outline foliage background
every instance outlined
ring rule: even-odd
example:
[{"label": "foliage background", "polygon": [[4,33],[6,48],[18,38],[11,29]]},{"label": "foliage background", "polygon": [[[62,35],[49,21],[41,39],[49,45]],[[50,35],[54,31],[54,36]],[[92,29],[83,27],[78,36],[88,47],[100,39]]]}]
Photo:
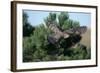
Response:
[{"label": "foliage background", "polygon": [[[79,42],[77,46],[76,44],[76,47],[66,48],[68,47],[63,48],[59,48],[52,46],[54,45],[49,44],[47,40],[47,36],[51,34],[52,32],[51,30],[45,27],[43,23],[42,22],[39,26],[33,27],[28,21],[28,17],[27,13],[24,12],[23,15],[23,62],[31,62],[35,61],[33,62],[48,61],[54,61],[69,60],[75,60],[90,59],[91,57],[91,47],[87,47],[87,46],[80,43]],[[58,14],[58,17],[56,13],[49,13],[49,15],[45,18],[44,19],[45,24],[48,24],[48,22],[52,22],[56,25],[63,29],[64,30],[69,29],[75,27],[79,27],[80,25],[81,24],[77,21],[75,21],[71,19],[69,19],[69,15],[68,12],[60,12],[59,16]],[[69,43],[65,41],[65,39],[61,39],[64,41],[61,41],[60,43],[65,45]],[[58,18],[58,22],[57,20]]]}]

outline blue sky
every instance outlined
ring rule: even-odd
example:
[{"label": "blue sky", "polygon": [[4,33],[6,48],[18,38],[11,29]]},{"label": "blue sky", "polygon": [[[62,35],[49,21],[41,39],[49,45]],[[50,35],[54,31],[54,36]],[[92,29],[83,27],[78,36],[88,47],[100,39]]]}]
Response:
[{"label": "blue sky", "polygon": [[[29,10],[25,10],[23,11],[27,13],[29,17],[28,18],[29,23],[33,26],[36,26],[42,24],[40,23],[44,23],[44,18],[45,18],[49,15],[50,11],[35,11]],[[72,12],[68,12],[69,14],[69,18],[76,21],[79,21],[81,26],[86,26],[90,27],[91,21],[91,14],[89,13],[82,13]],[[57,13],[59,13],[58,11]]]}]

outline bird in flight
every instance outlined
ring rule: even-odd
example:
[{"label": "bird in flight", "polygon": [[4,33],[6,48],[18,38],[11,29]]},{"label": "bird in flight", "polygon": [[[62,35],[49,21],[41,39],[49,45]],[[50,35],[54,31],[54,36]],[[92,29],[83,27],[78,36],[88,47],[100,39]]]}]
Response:
[{"label": "bird in flight", "polygon": [[[47,25],[49,29],[53,32],[52,34],[48,35],[47,39],[49,43],[57,46],[58,48],[59,46],[59,44],[58,44],[61,38],[67,39],[71,38],[70,39],[72,40],[69,41],[68,39],[68,43],[69,42],[71,41],[72,43],[77,44],[73,42],[79,37],[81,37],[82,34],[86,32],[87,28],[86,26],[82,26],[68,29],[69,30],[62,30],[60,27],[53,23],[48,23]],[[76,36],[73,36],[74,35]]]}]

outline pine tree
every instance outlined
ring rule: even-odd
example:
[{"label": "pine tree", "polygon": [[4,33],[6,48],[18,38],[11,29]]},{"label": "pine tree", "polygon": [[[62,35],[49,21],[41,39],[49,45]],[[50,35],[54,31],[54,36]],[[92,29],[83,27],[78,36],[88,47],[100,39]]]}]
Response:
[{"label": "pine tree", "polygon": [[[52,33],[52,31],[44,26],[44,24],[42,23],[38,26],[35,27],[34,32],[33,31],[33,27],[29,24],[28,20],[28,16],[25,12],[23,15],[23,62],[33,62],[48,61],[66,60],[73,60],[86,59],[90,59],[90,51],[86,53],[84,49],[80,46],[77,46],[77,47],[73,49],[74,48],[58,48],[48,43],[47,38],[48,35]],[[60,12],[59,16],[57,13],[49,13],[49,14],[44,20],[45,24],[48,25],[49,23],[53,23],[58,26],[62,28],[64,30],[69,29],[75,27],[79,27],[80,25],[81,24],[77,21],[75,21],[71,19],[68,18],[70,17],[68,13],[69,12]],[[61,42],[62,43],[66,44],[66,42],[63,38]],[[87,49],[86,46],[85,49]]]}]

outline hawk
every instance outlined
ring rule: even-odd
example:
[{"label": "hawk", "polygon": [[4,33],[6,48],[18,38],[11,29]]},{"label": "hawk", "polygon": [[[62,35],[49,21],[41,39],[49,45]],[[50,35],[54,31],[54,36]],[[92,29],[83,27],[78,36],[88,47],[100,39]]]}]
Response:
[{"label": "hawk", "polygon": [[[53,32],[52,34],[48,35],[47,39],[49,43],[57,47],[61,47],[61,44],[59,43],[61,40],[61,38],[65,39],[67,42],[71,42],[69,44],[71,47],[74,43],[75,45],[77,41],[78,43],[80,39],[81,41],[81,35],[86,32],[87,28],[86,26],[82,26],[73,28],[67,30],[63,30],[58,26],[55,24],[51,23],[47,25],[49,29]],[[63,45],[63,44],[62,43],[62,45]],[[68,46],[68,45],[67,44],[67,46]]]}]

